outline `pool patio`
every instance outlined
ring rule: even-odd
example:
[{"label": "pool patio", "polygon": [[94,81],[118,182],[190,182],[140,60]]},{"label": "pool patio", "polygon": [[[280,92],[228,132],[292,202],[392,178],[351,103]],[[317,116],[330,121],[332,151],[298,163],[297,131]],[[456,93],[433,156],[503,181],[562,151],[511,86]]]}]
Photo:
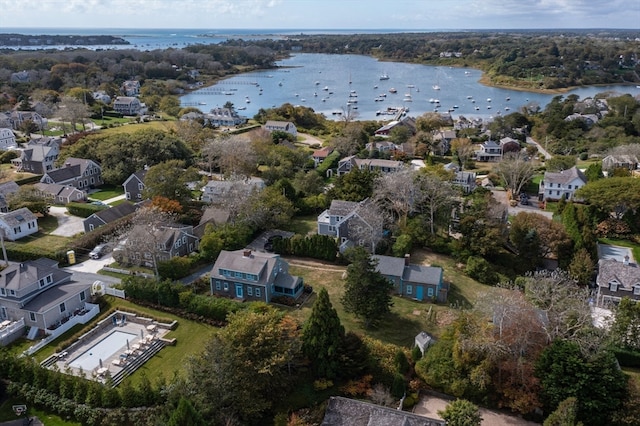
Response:
[{"label": "pool patio", "polygon": [[115,387],[127,376],[133,372],[168,344],[174,344],[174,341],[164,339],[164,336],[176,325],[159,323],[147,318],[142,318],[130,313],[116,311],[78,339],[61,353],[57,353],[48,358],[41,363],[44,367],[57,369],[62,372],[74,375],[85,375],[85,377],[105,383],[111,379],[111,383]]}]

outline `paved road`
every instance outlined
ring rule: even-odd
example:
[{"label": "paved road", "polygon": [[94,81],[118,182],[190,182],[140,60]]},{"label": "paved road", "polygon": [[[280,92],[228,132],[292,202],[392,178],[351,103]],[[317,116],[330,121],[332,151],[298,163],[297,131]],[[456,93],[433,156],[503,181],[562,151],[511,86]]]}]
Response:
[{"label": "paved road", "polygon": [[546,158],[544,159],[549,159],[553,156],[547,151],[536,141],[530,137],[527,137],[526,140],[527,143],[535,145],[540,153]]}]

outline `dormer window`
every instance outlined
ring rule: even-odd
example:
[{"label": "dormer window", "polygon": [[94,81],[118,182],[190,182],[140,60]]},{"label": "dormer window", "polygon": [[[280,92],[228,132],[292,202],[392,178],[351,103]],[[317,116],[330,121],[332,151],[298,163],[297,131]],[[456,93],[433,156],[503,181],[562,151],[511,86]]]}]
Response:
[{"label": "dormer window", "polygon": [[640,295],[640,284],[637,284],[633,286],[633,295],[637,295],[636,296]]},{"label": "dormer window", "polygon": [[616,282],[611,282],[610,281],[609,286],[610,291],[615,292],[618,290],[618,283]]},{"label": "dormer window", "polygon": [[39,287],[41,288],[45,286],[45,281],[44,279],[40,279],[39,282]]}]

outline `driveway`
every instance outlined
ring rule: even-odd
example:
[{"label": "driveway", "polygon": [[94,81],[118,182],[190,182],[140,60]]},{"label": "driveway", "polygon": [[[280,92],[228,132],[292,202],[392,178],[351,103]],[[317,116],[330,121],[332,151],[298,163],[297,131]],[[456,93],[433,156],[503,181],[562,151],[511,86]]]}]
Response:
[{"label": "driveway", "polygon": [[508,213],[510,216],[514,216],[521,212],[536,213],[544,216],[550,219],[554,218],[553,217],[553,212],[543,210],[538,207],[536,199],[530,198],[530,204],[524,206],[519,203],[514,207],[510,206],[507,200],[507,194],[505,190],[499,189],[492,189],[492,194],[495,199],[499,202],[504,205],[508,208]]},{"label": "driveway", "polygon": [[[482,419],[481,426],[530,426],[539,425],[538,423],[530,422],[511,415],[501,413],[483,408],[480,408]],[[435,419],[443,420],[436,412],[444,410],[451,401],[432,395],[423,395],[412,411],[416,414]]]},{"label": "driveway", "polygon": [[84,231],[83,218],[75,216],[69,215],[65,207],[51,206],[49,210],[49,214],[57,218],[58,226],[51,234],[52,235],[71,237]]},{"label": "driveway", "polygon": [[77,264],[71,265],[65,268],[66,269],[76,272],[97,273],[104,267],[114,262],[114,260],[111,253],[110,253],[97,260],[89,259]]}]

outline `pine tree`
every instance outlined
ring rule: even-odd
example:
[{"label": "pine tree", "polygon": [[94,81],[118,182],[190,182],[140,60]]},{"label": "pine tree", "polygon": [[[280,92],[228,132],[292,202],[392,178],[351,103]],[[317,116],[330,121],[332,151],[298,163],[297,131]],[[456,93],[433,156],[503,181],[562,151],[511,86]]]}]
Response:
[{"label": "pine tree", "polygon": [[188,400],[183,397],[181,397],[177,407],[172,413],[167,425],[170,426],[199,426],[205,424],[198,412]]},{"label": "pine tree", "polygon": [[348,267],[344,294],[342,300],[345,310],[363,319],[367,327],[390,312],[392,302],[391,291],[393,287],[392,283],[376,270],[376,263],[362,247],[356,247],[348,251],[347,256],[351,263]]},{"label": "pine tree", "polygon": [[314,372],[317,377],[332,379],[336,377],[340,368],[340,362],[341,346],[345,336],[345,332],[336,311],[331,304],[327,290],[323,287],[319,292],[318,297],[313,306],[311,315],[305,323],[303,328],[302,343],[302,349],[305,356],[311,360],[311,365]]}]

